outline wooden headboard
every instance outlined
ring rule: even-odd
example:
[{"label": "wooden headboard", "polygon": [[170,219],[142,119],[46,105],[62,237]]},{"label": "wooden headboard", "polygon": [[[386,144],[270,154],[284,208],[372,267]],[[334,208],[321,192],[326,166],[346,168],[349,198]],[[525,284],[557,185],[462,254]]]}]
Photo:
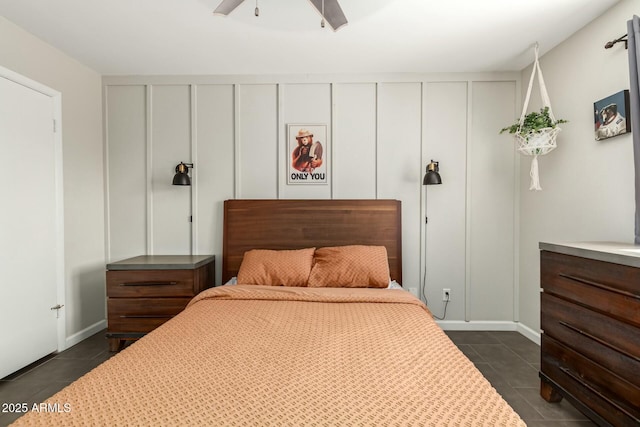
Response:
[{"label": "wooden headboard", "polygon": [[224,205],[224,222],[222,276],[222,284],[226,282],[237,274],[245,252],[251,249],[267,249],[276,250],[349,245],[377,245],[386,247],[388,255],[391,278],[402,284],[401,229],[401,202],[396,200],[225,200]]}]

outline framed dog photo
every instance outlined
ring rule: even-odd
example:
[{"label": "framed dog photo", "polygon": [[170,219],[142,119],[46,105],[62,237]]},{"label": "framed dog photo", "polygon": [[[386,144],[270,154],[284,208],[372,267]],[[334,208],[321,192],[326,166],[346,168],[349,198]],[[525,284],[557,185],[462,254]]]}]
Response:
[{"label": "framed dog photo", "polygon": [[615,136],[631,132],[631,122],[627,119],[629,112],[629,90],[623,90],[614,94],[595,102],[594,107],[595,135],[595,140],[603,140]]},{"label": "framed dog photo", "polygon": [[287,180],[287,184],[326,184],[328,176],[328,168],[327,163],[328,157],[327,150],[328,146],[327,141],[327,124],[287,124],[287,160],[288,167]]}]

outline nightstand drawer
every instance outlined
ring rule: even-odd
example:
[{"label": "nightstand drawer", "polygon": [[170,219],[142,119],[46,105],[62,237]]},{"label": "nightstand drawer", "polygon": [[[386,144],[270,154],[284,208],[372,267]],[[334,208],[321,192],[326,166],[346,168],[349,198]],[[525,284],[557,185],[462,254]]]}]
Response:
[{"label": "nightstand drawer", "polygon": [[109,332],[149,332],[167,321],[182,311],[192,298],[156,298],[116,299],[112,298],[107,301],[108,307],[108,328]]},{"label": "nightstand drawer", "polygon": [[545,293],[549,293],[618,318],[636,325],[640,327],[640,302],[637,285],[640,281],[640,269],[593,260],[585,261],[583,258],[550,252],[541,251],[541,263],[545,265],[541,273],[541,285]]},{"label": "nightstand drawer", "polygon": [[214,286],[215,268],[215,257],[210,255],[143,255],[108,264],[106,273],[108,320],[107,336],[109,340],[110,351],[120,351],[126,341],[140,338],[180,313],[194,296],[206,289]]},{"label": "nightstand drawer", "polygon": [[163,297],[190,297],[195,296],[194,283],[194,275],[193,270],[140,270],[138,271],[128,270],[122,271],[107,271],[107,296],[111,298]]}]

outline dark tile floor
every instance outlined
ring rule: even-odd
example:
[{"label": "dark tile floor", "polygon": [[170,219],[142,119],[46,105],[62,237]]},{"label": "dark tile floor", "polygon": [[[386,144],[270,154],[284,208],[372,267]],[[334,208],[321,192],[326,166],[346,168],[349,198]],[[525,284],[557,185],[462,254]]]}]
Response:
[{"label": "dark tile floor", "polygon": [[517,332],[488,332],[446,331],[451,339],[476,366],[491,383],[494,387],[530,427],[539,426],[592,426],[596,425],[576,409],[565,399],[558,403],[548,403],[539,396],[539,382],[538,373],[540,366],[540,347]]},{"label": "dark tile floor", "polygon": [[[593,426],[594,424],[574,408],[565,400],[557,404],[550,404],[541,399],[538,393],[539,381],[537,375],[540,355],[538,346],[516,332],[471,332],[447,331],[448,335],[478,368],[512,407],[516,410],[529,426]],[[109,358],[108,344],[103,331],[39,364],[25,369],[9,377],[0,380],[0,404],[21,403],[33,404],[41,402],[79,377]],[[17,419],[20,414],[0,412],[0,426],[5,426]]]},{"label": "dark tile floor", "polygon": [[[35,364],[5,378],[0,381],[0,405],[15,403],[27,403],[30,408],[35,403],[42,402],[52,395],[84,374],[108,359],[113,354],[108,351],[108,343],[105,337],[105,332],[101,332],[52,357]],[[5,426],[17,419],[22,414],[13,412],[4,412],[11,408],[0,406],[0,426]]]}]

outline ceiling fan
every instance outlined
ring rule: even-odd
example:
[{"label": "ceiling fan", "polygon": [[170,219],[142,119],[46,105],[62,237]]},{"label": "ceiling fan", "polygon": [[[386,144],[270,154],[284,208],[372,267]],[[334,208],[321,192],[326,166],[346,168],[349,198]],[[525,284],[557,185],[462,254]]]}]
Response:
[{"label": "ceiling fan", "polygon": [[[348,23],[348,22],[337,0],[310,0],[311,3],[322,16],[321,26],[324,27],[325,19],[334,31],[336,31]],[[241,4],[245,0],[222,0],[218,7],[214,10],[213,14],[227,16]],[[255,13],[257,17],[259,14],[259,10],[256,5]]]}]

